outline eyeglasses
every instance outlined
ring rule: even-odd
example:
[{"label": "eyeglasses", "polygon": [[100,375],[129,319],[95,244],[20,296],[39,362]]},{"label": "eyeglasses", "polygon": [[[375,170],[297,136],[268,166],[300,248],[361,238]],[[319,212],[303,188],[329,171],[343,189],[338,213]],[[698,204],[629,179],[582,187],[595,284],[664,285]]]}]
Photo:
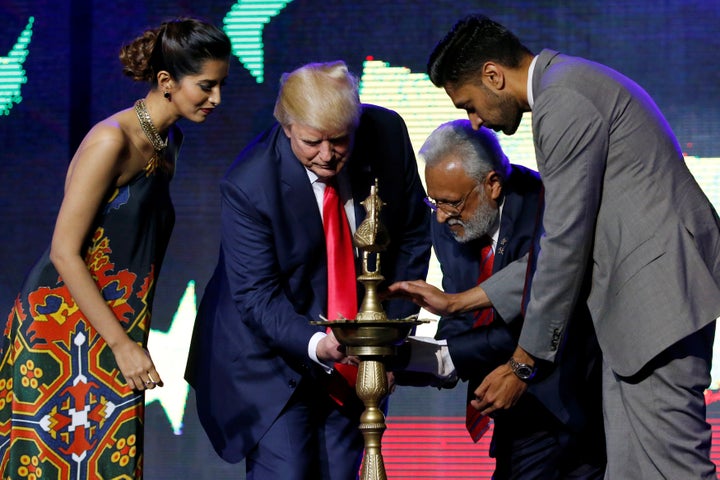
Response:
[{"label": "eyeglasses", "polygon": [[469,196],[480,184],[477,184],[459,200],[454,202],[443,201],[441,200],[436,200],[431,197],[427,196],[423,199],[426,205],[434,212],[437,212],[439,208],[447,215],[460,215]]}]

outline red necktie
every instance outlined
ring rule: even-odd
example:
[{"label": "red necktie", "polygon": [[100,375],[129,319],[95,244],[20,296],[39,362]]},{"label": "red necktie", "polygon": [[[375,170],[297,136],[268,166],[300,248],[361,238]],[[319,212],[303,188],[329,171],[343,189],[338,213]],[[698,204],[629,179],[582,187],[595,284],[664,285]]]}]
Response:
[{"label": "red necktie", "polygon": [[[466,426],[468,431],[474,442],[477,442],[489,428],[489,418],[473,407],[468,403],[466,411]],[[481,248],[480,263],[480,271],[477,284],[481,283],[492,275],[494,259],[494,252],[491,243]],[[479,310],[475,315],[474,328],[490,324],[493,319],[494,308],[490,307]]]},{"label": "red necktie", "polygon": [[[494,259],[494,252],[491,243],[482,247],[480,257],[480,270],[477,282],[479,284],[489,278],[492,274]],[[475,314],[473,328],[490,324],[493,319],[493,307],[479,309]]]},{"label": "red necktie", "polygon": [[[339,197],[334,180],[326,184],[323,201],[323,220],[326,239],[328,279],[328,302],[327,317],[330,321],[342,318],[355,319],[357,312],[357,293],[354,255],[350,231],[346,214]],[[335,369],[343,378],[334,375],[329,388],[330,396],[338,403],[342,405],[350,392],[354,390],[357,377],[357,367],[350,365],[335,363]]]}]

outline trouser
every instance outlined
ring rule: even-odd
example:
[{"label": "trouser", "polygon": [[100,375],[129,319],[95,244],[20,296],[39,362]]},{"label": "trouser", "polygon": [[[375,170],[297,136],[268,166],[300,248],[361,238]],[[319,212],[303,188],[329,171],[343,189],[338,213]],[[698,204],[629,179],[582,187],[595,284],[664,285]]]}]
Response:
[{"label": "trouser", "polygon": [[704,393],[710,382],[710,372],[715,322],[678,342],[656,357],[637,374],[631,377],[619,377],[604,362],[603,369],[603,408],[607,441],[608,467],[605,478],[609,480],[648,479],[716,479],[716,468],[710,457],[712,431],[706,420],[706,409]]}]

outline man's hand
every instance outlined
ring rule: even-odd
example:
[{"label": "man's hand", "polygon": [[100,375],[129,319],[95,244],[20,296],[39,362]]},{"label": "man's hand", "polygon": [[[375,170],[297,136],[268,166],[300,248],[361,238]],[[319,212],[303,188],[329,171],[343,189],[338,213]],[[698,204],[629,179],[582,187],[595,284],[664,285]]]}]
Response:
[{"label": "man's hand", "polygon": [[[527,384],[514,373],[507,363],[498,367],[487,375],[480,385],[474,392],[476,399],[471,401],[471,405],[482,413],[487,415],[499,409],[508,409],[515,405],[528,388]],[[513,357],[516,361],[532,365],[536,364],[534,358],[518,345],[513,353]]]},{"label": "man's hand", "polygon": [[331,364],[332,362],[347,363],[351,363],[345,353],[345,348],[339,343],[331,329],[327,335],[318,342],[316,349],[317,359],[324,363]]},{"label": "man's hand", "polygon": [[390,298],[404,298],[410,300],[430,312],[440,316],[445,316],[472,311],[482,308],[492,307],[492,303],[480,285],[459,293],[447,293],[421,280],[395,282],[387,288],[386,296]]},{"label": "man's hand", "polygon": [[394,283],[388,287],[388,296],[391,298],[404,298],[412,301],[421,307],[434,314],[441,316],[446,316],[451,314],[450,307],[450,295],[431,285],[422,280],[414,280],[412,281],[403,281]]},{"label": "man's hand", "polygon": [[485,378],[478,388],[474,392],[476,399],[471,401],[471,405],[482,413],[486,415],[492,414],[495,410],[506,409],[514,406],[527,389],[527,384],[518,378],[508,365],[505,364],[498,367],[485,377]]},{"label": "man's hand", "polygon": [[393,394],[396,388],[395,376],[393,372],[386,372],[386,374],[388,385],[388,394]]}]

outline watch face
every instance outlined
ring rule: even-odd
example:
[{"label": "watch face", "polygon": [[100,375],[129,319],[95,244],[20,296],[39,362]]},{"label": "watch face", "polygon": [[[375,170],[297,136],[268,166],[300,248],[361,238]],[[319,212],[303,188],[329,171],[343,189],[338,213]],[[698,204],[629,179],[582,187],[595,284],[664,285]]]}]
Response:
[{"label": "watch face", "polygon": [[511,358],[509,363],[514,373],[522,380],[527,380],[532,379],[535,373],[534,368],[527,364],[518,362],[515,359]]},{"label": "watch face", "polygon": [[519,364],[515,372],[521,379],[529,379],[533,373],[533,369],[529,367],[530,366],[523,364]]}]

